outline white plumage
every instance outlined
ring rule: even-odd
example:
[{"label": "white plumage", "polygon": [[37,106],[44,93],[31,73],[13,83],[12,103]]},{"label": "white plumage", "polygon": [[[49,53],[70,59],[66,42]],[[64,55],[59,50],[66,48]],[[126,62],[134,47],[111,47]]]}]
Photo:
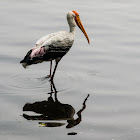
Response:
[{"label": "white plumage", "polygon": [[[60,31],[55,33],[52,33],[43,37],[36,42],[35,46],[31,49],[20,63],[22,63],[23,67],[25,68],[30,65],[40,63],[44,61],[49,61],[51,62],[50,69],[50,77],[52,81],[57,67],[58,63],[64,55],[68,52],[72,45],[74,41],[76,25],[77,24],[78,26],[82,31],[86,37],[89,44],[89,39],[80,20],[79,15],[76,11],[69,11],[67,15],[67,19],[70,29],[70,31],[68,32],[64,31]],[[51,74],[52,64],[52,60],[55,60],[56,64],[52,76]]]}]

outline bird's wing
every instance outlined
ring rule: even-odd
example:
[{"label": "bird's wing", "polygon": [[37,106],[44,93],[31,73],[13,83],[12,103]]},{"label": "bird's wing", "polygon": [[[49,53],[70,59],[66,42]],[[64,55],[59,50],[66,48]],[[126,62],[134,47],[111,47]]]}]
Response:
[{"label": "bird's wing", "polygon": [[62,32],[53,33],[49,35],[45,36],[39,40],[38,40],[36,44],[32,49],[32,51],[30,55],[31,59],[33,59],[35,57],[41,57],[45,54],[47,54],[51,52],[52,54],[52,52],[63,51],[67,49],[68,50],[72,45],[74,40],[73,36],[69,35],[70,34],[64,31],[60,31]]},{"label": "bird's wing", "polygon": [[52,33],[50,34],[45,36],[40,39],[36,42],[35,47],[39,47],[42,46],[43,43],[50,38],[56,34],[57,33]]},{"label": "bird's wing", "polygon": [[43,46],[44,42],[45,42],[51,38],[51,37],[55,36],[56,33],[52,33],[50,34],[45,36],[40,39],[36,42],[34,46],[31,50],[32,50],[30,54],[31,59],[33,59],[35,57],[39,57],[44,55],[45,53],[45,48]]},{"label": "bird's wing", "polygon": [[73,43],[74,39],[74,35],[73,35],[69,33],[64,31],[60,31],[60,32],[50,34],[43,37],[39,40],[38,40],[33,48],[28,52],[24,58],[20,63],[22,63],[24,68],[28,65],[39,63],[45,61],[47,61],[54,60],[54,59],[59,61],[68,51],[71,47]]},{"label": "bird's wing", "polygon": [[71,46],[74,40],[74,37],[70,34],[69,33],[64,31],[62,31],[55,33],[55,34],[46,40],[44,42],[42,45],[42,46],[46,47],[47,50],[47,46],[62,47],[64,47]]}]

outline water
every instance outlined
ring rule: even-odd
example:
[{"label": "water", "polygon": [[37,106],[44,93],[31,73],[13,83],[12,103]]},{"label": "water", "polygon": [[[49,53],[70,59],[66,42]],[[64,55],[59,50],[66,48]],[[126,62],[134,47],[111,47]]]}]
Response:
[{"label": "water", "polygon": [[[109,0],[88,0],[84,1],[76,0],[67,1],[61,0],[58,2],[54,0],[36,0],[32,1],[10,0],[0,1],[0,15],[1,19],[0,28],[0,45],[0,78],[0,139],[8,139],[13,140],[18,139],[22,140],[52,139],[56,139],[60,140],[67,139],[89,140],[93,139],[98,140],[139,140],[140,134],[140,123],[139,119],[140,113],[139,107],[140,103],[139,87],[140,81],[139,73],[140,69],[139,61],[140,62],[140,39],[140,16],[139,18],[140,11],[139,6],[140,2],[137,0],[125,0],[121,1]],[[90,46],[81,31],[77,27],[75,42],[69,53],[63,58],[58,66],[54,81],[54,84],[57,91],[57,98],[63,107],[71,107],[73,113],[70,118],[64,117],[58,119],[50,120],[28,120],[22,116],[24,115],[32,116],[41,115],[34,112],[23,111],[24,104],[46,101],[51,98],[55,101],[54,92],[50,97],[51,87],[50,82],[44,78],[49,72],[49,63],[44,63],[32,66],[25,70],[19,63],[26,53],[34,44],[39,38],[49,33],[64,30],[68,30],[68,26],[66,20],[66,13],[71,10],[75,10],[79,12],[81,19],[90,39]],[[66,128],[69,118],[77,121],[74,127]],[[84,107],[83,103],[89,93],[90,95],[85,103],[85,107],[79,116],[76,113]]]}]

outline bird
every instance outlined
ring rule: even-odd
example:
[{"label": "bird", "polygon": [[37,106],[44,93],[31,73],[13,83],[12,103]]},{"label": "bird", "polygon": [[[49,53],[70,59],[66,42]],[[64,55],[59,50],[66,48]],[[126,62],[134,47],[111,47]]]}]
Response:
[{"label": "bird", "polygon": [[[69,27],[69,32],[65,31],[59,31],[55,33],[51,33],[47,35],[46,35],[37,41],[33,47],[28,51],[23,60],[20,61],[20,62],[24,68],[25,68],[33,64],[36,64],[41,63],[45,61],[50,61],[50,73],[48,77],[50,78],[50,81],[53,81],[54,76],[57,68],[58,64],[64,55],[69,51],[73,44],[75,36],[76,26],[77,25],[81,30],[85,36],[89,44],[90,44],[90,41],[88,36],[86,32],[80,19],[79,13],[76,11],[69,11],[67,14],[67,20]],[[55,64],[54,69],[52,74],[52,63],[53,59],[55,62]]]}]

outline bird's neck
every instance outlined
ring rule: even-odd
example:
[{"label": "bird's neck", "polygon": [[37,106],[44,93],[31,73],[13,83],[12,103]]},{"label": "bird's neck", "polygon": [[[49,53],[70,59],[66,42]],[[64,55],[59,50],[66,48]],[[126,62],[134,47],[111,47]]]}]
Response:
[{"label": "bird's neck", "polygon": [[70,29],[70,33],[71,33],[75,34],[76,28],[76,26],[71,26]]},{"label": "bird's neck", "polygon": [[70,33],[76,34],[75,33],[76,27],[76,22],[75,24],[74,18],[71,18],[67,17],[68,25],[69,23]]}]

